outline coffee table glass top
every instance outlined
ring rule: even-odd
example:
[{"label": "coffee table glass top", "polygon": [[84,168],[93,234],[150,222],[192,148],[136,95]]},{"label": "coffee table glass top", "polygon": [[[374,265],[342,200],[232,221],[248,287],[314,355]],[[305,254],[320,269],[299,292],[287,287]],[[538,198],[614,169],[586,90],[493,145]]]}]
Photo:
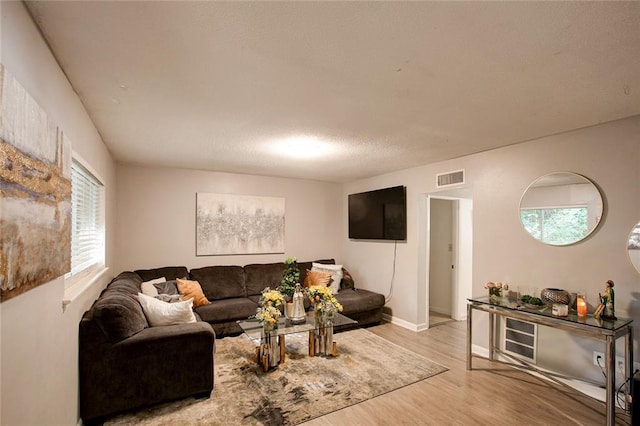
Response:
[{"label": "coffee table glass top", "polygon": [[[315,312],[307,312],[306,317],[306,322],[301,324],[293,324],[287,319],[285,317],[281,317],[278,322],[278,328],[274,332],[277,336],[310,331],[316,329]],[[263,337],[263,328],[256,319],[249,319],[245,320],[239,320],[237,322],[246,335],[253,340],[258,341]],[[336,313],[333,319],[333,327],[351,324],[355,324],[358,322],[339,313]]]}]

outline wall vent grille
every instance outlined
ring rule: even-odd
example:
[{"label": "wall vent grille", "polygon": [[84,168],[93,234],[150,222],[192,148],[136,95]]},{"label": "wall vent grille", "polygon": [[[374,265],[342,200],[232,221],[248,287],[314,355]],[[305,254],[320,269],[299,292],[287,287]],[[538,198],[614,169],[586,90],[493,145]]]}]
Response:
[{"label": "wall vent grille", "polygon": [[533,363],[536,362],[537,333],[537,325],[530,323],[510,318],[506,318],[505,322],[503,343],[505,352]]},{"label": "wall vent grille", "polygon": [[465,183],[465,170],[458,170],[452,172],[437,174],[437,181],[436,183],[438,188],[443,187],[454,185],[463,184]]}]

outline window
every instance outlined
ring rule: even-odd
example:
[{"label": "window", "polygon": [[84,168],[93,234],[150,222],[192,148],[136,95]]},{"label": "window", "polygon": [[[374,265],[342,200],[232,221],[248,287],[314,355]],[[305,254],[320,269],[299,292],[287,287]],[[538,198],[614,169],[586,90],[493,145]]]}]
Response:
[{"label": "window", "polygon": [[587,206],[572,206],[570,207],[547,208],[531,209],[521,209],[520,213],[522,222],[526,230],[535,238],[547,243],[558,245],[565,245],[583,239],[589,232],[589,227],[587,221]]},{"label": "window", "polygon": [[71,271],[70,275],[74,275],[95,265],[104,265],[105,253],[104,200],[104,185],[90,172],[78,162],[74,160],[72,164],[72,225],[71,248]]}]

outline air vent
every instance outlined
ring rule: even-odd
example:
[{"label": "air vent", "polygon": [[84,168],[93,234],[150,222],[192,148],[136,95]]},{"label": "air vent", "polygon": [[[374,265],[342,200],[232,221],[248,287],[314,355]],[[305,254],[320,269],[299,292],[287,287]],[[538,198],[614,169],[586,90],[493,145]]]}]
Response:
[{"label": "air vent", "polygon": [[444,187],[454,185],[463,184],[465,183],[464,170],[455,171],[441,174],[437,174],[437,188]]}]

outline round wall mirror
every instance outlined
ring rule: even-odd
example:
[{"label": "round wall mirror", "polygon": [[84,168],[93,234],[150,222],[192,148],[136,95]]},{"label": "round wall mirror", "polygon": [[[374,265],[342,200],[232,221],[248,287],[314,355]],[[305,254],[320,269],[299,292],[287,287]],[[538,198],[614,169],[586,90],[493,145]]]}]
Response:
[{"label": "round wall mirror", "polygon": [[596,229],[602,217],[603,211],[603,203],[601,195],[596,186],[587,178],[578,174],[567,172],[559,172],[545,175],[537,179],[527,188],[520,201],[520,220],[525,230],[537,240],[549,245],[562,246],[573,244],[583,240]]},{"label": "round wall mirror", "polygon": [[640,221],[633,228],[629,234],[628,243],[628,252],[631,262],[639,273],[640,271]]}]

